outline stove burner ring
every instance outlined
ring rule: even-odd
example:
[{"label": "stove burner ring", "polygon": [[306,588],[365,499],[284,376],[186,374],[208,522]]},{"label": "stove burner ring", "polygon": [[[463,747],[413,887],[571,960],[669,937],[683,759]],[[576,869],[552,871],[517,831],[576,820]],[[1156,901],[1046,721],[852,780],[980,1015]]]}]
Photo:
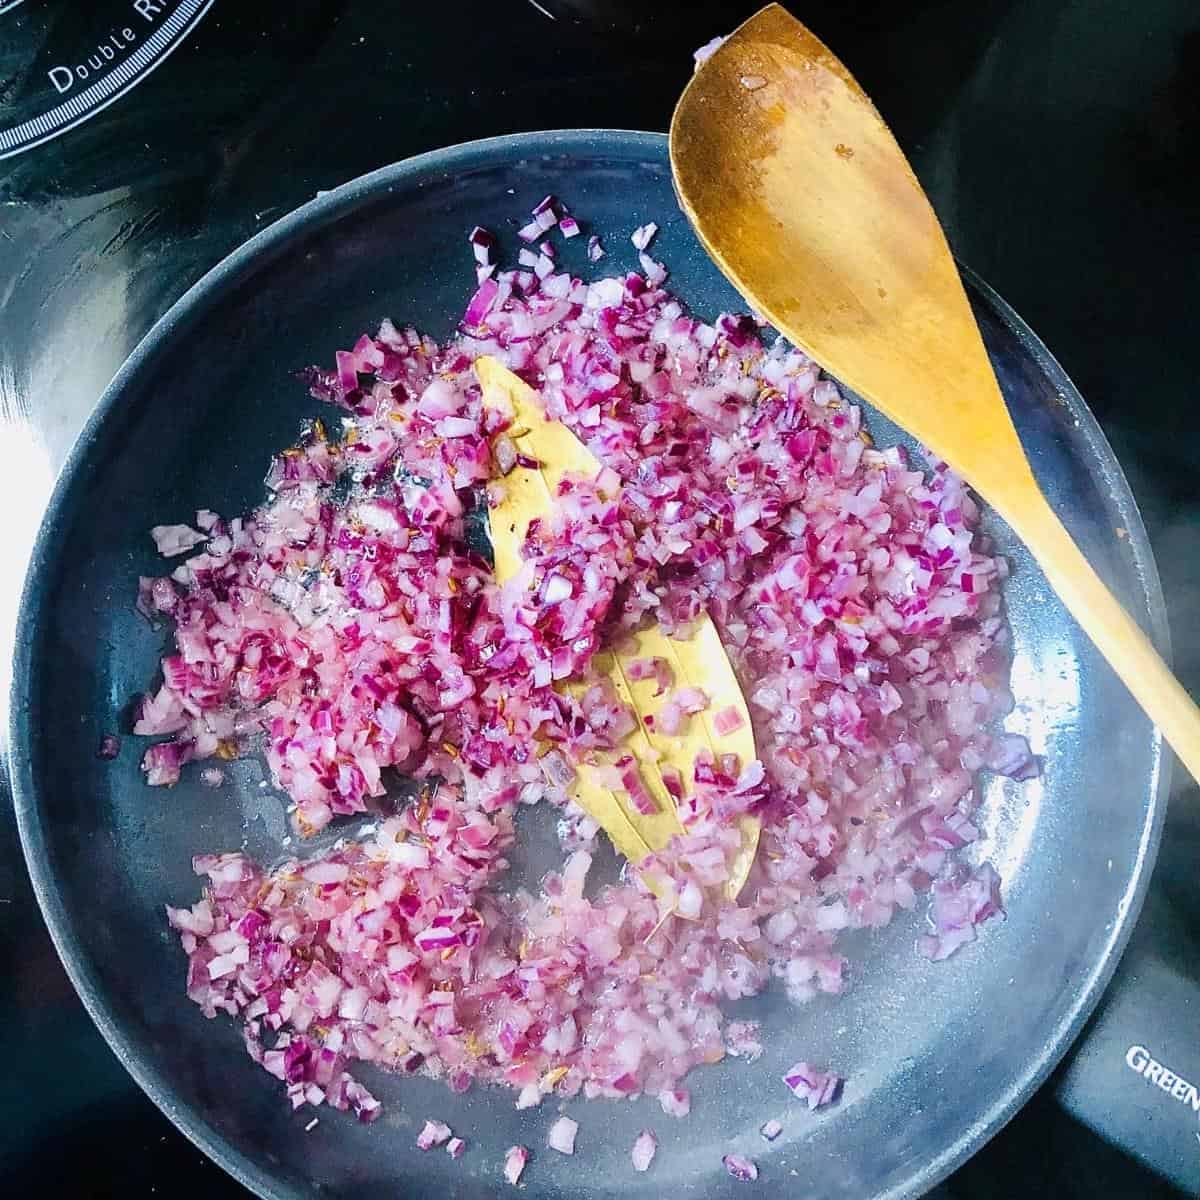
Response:
[{"label": "stove burner ring", "polygon": [[[210,8],[214,0],[124,0],[110,6],[111,27],[88,34],[83,44],[70,41],[70,22],[52,21],[40,31],[47,41],[34,53],[38,64],[27,72],[21,96],[9,106],[16,112],[16,123],[5,127],[0,116],[0,160],[48,141],[93,116],[135,86],[170,54]],[[0,16],[16,11],[25,0],[0,0]],[[39,17],[30,7],[17,14],[33,25]]]}]

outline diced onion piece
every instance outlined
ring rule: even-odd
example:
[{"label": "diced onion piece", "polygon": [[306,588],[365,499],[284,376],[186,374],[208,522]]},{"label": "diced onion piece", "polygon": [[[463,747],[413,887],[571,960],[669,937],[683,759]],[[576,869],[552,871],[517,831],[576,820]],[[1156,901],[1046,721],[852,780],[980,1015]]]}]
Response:
[{"label": "diced onion piece", "polygon": [[842,1081],[841,1077],[834,1073],[817,1069],[802,1060],[788,1069],[783,1080],[796,1098],[805,1100],[810,1110],[830,1104],[839,1097]]},{"label": "diced onion piece", "polygon": [[698,70],[712,55],[726,39],[725,35],[712,37],[713,38],[695,51],[693,55],[694,61],[694,69]]},{"label": "diced onion piece", "polygon": [[657,1149],[657,1140],[655,1135],[651,1130],[647,1129],[641,1132],[636,1139],[631,1152],[632,1163],[635,1170],[639,1172],[644,1172],[648,1170],[655,1156]]},{"label": "diced onion piece", "polygon": [[723,1157],[722,1161],[728,1174],[735,1179],[741,1181],[755,1181],[758,1177],[758,1169],[753,1160],[738,1154],[728,1154]]},{"label": "diced onion piece", "polygon": [[737,708],[730,706],[718,711],[713,718],[713,728],[719,735],[724,736],[737,730],[745,724],[744,718]]},{"label": "diced onion piece", "polygon": [[631,236],[631,240],[635,248],[639,251],[645,251],[658,231],[658,226],[653,222],[648,222],[635,230]]},{"label": "diced onion piece", "polygon": [[578,1123],[566,1116],[562,1116],[551,1126],[548,1136],[548,1144],[550,1148],[566,1155],[573,1155]]},{"label": "diced onion piece", "polygon": [[504,1168],[504,1175],[507,1181],[514,1186],[518,1183],[528,1161],[529,1153],[525,1147],[518,1145],[514,1145],[506,1153]]},{"label": "diced onion piece", "polygon": [[417,1138],[417,1147],[424,1151],[444,1144],[450,1139],[452,1131],[449,1126],[439,1121],[427,1120]]},{"label": "diced onion piece", "polygon": [[208,535],[183,524],[154,526],[150,532],[159,553],[165,557],[173,557],[184,553],[207,540]]}]

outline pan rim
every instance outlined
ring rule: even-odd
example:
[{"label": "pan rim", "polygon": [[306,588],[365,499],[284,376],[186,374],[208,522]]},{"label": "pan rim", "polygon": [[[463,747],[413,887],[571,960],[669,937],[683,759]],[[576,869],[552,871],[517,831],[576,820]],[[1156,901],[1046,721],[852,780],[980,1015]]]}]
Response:
[{"label": "pan rim", "polygon": [[[60,960],[84,1007],[121,1064],[150,1099],[195,1146],[263,1200],[293,1200],[298,1193],[231,1144],[197,1109],[177,1099],[171,1080],[136,1045],[113,1012],[59,893],[36,790],[29,735],[28,681],[32,675],[40,577],[55,555],[54,525],[84,465],[88,449],[120,401],[125,387],[183,318],[263,256],[311,226],[332,223],[342,211],[391,186],[483,162],[497,154],[512,157],[603,151],[666,163],[667,134],[633,130],[586,128],[524,132],[465,142],[416,155],[355,178],[291,211],[248,240],[202,275],[153,324],[107,386],[65,460],[48,503],[29,562],[19,610],[9,720],[9,766],[14,808],[24,856],[41,912]],[[1081,1032],[1116,969],[1142,907],[1161,836],[1170,781],[1170,761],[1157,728],[1152,730],[1146,816],[1130,875],[1104,948],[1077,989],[1073,1003],[1011,1084],[991,1101],[973,1126],[875,1200],[911,1200],[940,1183],[997,1133],[1046,1079]],[[1149,634],[1157,649],[1169,657],[1169,638],[1164,597],[1145,526],[1125,476],[1101,428],[1065,371],[1018,314],[971,270],[959,268],[1056,387],[1094,454],[1096,466],[1127,531],[1129,551],[1149,617]]]}]

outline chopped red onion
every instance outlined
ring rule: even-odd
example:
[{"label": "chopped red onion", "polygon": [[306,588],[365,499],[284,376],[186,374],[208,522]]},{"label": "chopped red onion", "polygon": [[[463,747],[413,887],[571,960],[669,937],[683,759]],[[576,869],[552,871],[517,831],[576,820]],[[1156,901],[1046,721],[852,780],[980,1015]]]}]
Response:
[{"label": "chopped red onion", "polygon": [[455,1136],[450,1138],[446,1145],[446,1150],[450,1157],[454,1159],[461,1158],[465,1152],[466,1148],[466,1141],[460,1137]]},{"label": "chopped red onion", "polygon": [[165,557],[173,557],[182,554],[207,540],[208,535],[183,524],[154,526],[150,532],[159,553]]},{"label": "chopped red onion", "polygon": [[684,884],[679,893],[676,905],[679,915],[688,920],[697,920],[702,913],[704,896],[702,890],[695,880],[689,879]]},{"label": "chopped red onion", "polygon": [[638,256],[641,267],[648,283],[653,287],[660,285],[667,278],[667,272],[664,266],[649,256],[646,252],[642,251]]},{"label": "chopped red onion", "polygon": [[994,738],[991,752],[985,761],[987,766],[996,773],[1010,777],[1016,780],[1024,780],[1036,777],[1040,774],[1039,764],[1030,747],[1026,738],[1016,734],[1004,734]]},{"label": "chopped red onion", "polygon": [[573,1155],[575,1139],[579,1124],[567,1116],[561,1116],[552,1126],[548,1135],[548,1144],[550,1148],[566,1155]]},{"label": "chopped red onion", "polygon": [[[989,733],[1004,708],[1007,640],[998,591],[1006,569],[975,537],[980,511],[962,482],[939,463],[926,473],[900,449],[867,445],[858,412],[808,358],[780,343],[766,351],[754,318],[725,314],[701,323],[661,287],[666,271],[643,251],[642,273],[584,283],[530,247],[525,270],[485,265],[455,340],[445,346],[388,322],[306,376],[312,395],[345,411],[340,438],[316,422],[270,465],[267,502],[247,516],[224,520],[205,510],[164,543],[195,551],[168,578],[139,580],[137,611],[176,627],[160,684],[140,702],[134,734],[166,739],[144,749],[146,782],[169,787],[189,762],[230,758],[262,743],[273,783],[290,798],[301,835],[380,804],[390,770],[415,780],[423,795],[319,857],[266,871],[239,854],[198,856],[206,891],[192,907],[167,909],[188,958],[187,994],[206,1012],[240,1019],[248,1050],[296,1104],[328,1104],[371,1121],[380,1105],[347,1071],[358,1061],[434,1076],[461,1093],[476,1082],[511,1086],[522,1108],[559,1098],[657,1096],[668,1115],[687,1114],[686,1073],[727,1053],[754,1059],[762,1046],[750,1022],[725,1022],[722,1006],[760,993],[775,976],[795,1003],[844,988],[843,930],[882,927],[933,885],[930,957],[946,957],[1001,908],[995,872],[958,870],[952,855],[980,836],[974,772],[986,764],[1022,776],[1036,761],[1016,736]],[[644,807],[654,798],[618,750],[637,720],[596,669],[593,657],[654,620],[667,635],[685,637],[703,611],[712,618],[743,681],[759,759],[698,758],[691,774],[664,772],[685,833],[647,864],[668,879],[672,904],[651,895],[634,874],[609,887],[585,888],[597,826],[567,798],[580,770],[599,770]],[[534,467],[503,415],[484,408],[471,364],[488,353],[538,384],[549,415],[570,427],[605,466],[597,480],[571,480],[524,547],[523,586],[500,589],[470,538],[517,466]],[[497,892],[513,847],[519,806],[553,805],[569,857],[538,894]],[[674,683],[666,663],[646,662],[663,698],[652,719],[662,731],[742,727],[741,709]],[[748,812],[763,822],[755,873],[735,904],[722,899]],[[788,1086],[815,1106],[835,1096],[838,1077],[804,1066]],[[548,196],[523,240],[538,243],[566,210]]]},{"label": "chopped red onion", "polygon": [[774,1141],[781,1133],[783,1129],[782,1123],[776,1119],[769,1119],[760,1129],[761,1136],[768,1141]]},{"label": "chopped red onion", "polygon": [[603,246],[601,238],[597,235],[591,235],[588,240],[587,250],[589,261],[595,263],[605,256],[606,252]]},{"label": "chopped red onion", "polygon": [[452,1131],[449,1126],[439,1121],[427,1120],[417,1138],[417,1147],[424,1151],[443,1145],[450,1139]]},{"label": "chopped red onion", "polygon": [[511,1185],[517,1185],[529,1158],[529,1152],[524,1146],[516,1145],[507,1150],[504,1168],[504,1176]]},{"label": "chopped red onion", "polygon": [[495,236],[481,226],[475,226],[467,237],[472,247],[475,260],[479,266],[485,267],[491,263],[491,254],[495,244]]},{"label": "chopped red onion", "polygon": [[463,321],[464,327],[470,330],[480,328],[484,319],[499,296],[499,287],[495,280],[489,277],[483,281],[469,303],[465,311]]},{"label": "chopped red onion", "polygon": [[579,224],[573,216],[567,214],[559,219],[559,229],[565,239],[569,239],[578,235],[581,231]]},{"label": "chopped red onion", "polygon": [[671,686],[674,678],[672,668],[665,658],[658,657],[634,659],[628,664],[627,675],[633,681],[654,678],[657,684],[656,695],[661,695]]},{"label": "chopped red onion", "polygon": [[985,862],[971,872],[960,868],[946,878],[937,880],[932,887],[931,919],[935,933],[921,937],[919,947],[922,953],[935,961],[941,961],[954,953],[962,946],[976,939],[978,926],[992,917],[1003,914],[999,877],[992,864]]},{"label": "chopped red onion", "polygon": [[730,706],[717,711],[713,718],[713,728],[718,735],[724,736],[744,726],[745,720],[737,708]]},{"label": "chopped red onion", "polygon": [[639,251],[645,251],[658,231],[658,225],[652,221],[638,227],[631,236],[631,240],[635,248]]},{"label": "chopped red onion", "polygon": [[644,780],[636,764],[630,758],[628,764],[620,772],[620,786],[624,789],[633,808],[640,814],[649,815],[659,811],[659,806]]},{"label": "chopped red onion", "polygon": [[713,38],[695,51],[693,55],[695,69],[698,70],[712,55],[727,38],[724,34]]},{"label": "chopped red onion", "polygon": [[793,1065],[784,1076],[784,1081],[796,1098],[805,1100],[810,1110],[830,1104],[838,1098],[843,1080],[834,1073],[819,1070],[802,1061]]},{"label": "chopped red onion", "polygon": [[758,1177],[758,1169],[756,1164],[750,1159],[744,1156],[736,1154],[728,1154],[723,1157],[722,1161],[728,1174],[735,1179],[741,1181],[756,1181]]},{"label": "chopped red onion", "polygon": [[734,1057],[741,1058],[749,1062],[755,1062],[763,1055],[764,1049],[759,1035],[760,1031],[757,1022],[747,1021],[732,1022],[726,1027],[725,1042],[728,1052]]},{"label": "chopped red onion", "polygon": [[653,1131],[646,1129],[638,1135],[631,1152],[632,1165],[637,1172],[644,1172],[648,1170],[656,1154],[657,1148],[657,1140]]}]

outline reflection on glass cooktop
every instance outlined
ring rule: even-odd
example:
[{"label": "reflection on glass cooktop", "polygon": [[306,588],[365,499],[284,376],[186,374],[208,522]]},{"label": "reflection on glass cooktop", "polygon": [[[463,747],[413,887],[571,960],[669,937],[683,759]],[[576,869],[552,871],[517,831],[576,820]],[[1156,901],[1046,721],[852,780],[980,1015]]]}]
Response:
[{"label": "reflection on glass cooktop", "polygon": [[[20,570],[55,472],[100,392],[147,326],[199,275],[261,226],[324,189],[415,152],[491,134],[569,124],[664,129],[696,46],[758,7],[753,1],[695,0],[688,7],[617,0],[450,0],[434,5],[308,0],[269,6],[230,0],[0,0],[0,296],[0,411],[9,463],[0,478],[0,629],[10,644]],[[1200,431],[1193,384],[1200,361],[1192,292],[1200,246],[1189,167],[1200,153],[1200,31],[1193,0],[981,0],[975,3],[814,0],[789,6],[840,52],[887,114],[937,205],[958,253],[1016,307],[1059,357],[1103,423],[1142,506],[1159,557],[1183,682],[1200,691],[1200,645],[1192,635],[1200,592],[1200,502],[1194,466]],[[1177,779],[1163,852],[1136,937],[1084,1047],[982,1153],[937,1191],[940,1197],[1168,1197],[1183,1187],[1200,1196],[1200,1122],[1125,1062],[1129,1046],[1141,1043],[1185,1078],[1200,1083],[1196,1037],[1200,827],[1196,788]],[[6,1173],[16,1187],[60,1178],[66,1195],[245,1194],[187,1143],[126,1077],[75,999],[39,922],[7,804],[0,825],[0,1054],[10,1082],[0,1095]]]}]

